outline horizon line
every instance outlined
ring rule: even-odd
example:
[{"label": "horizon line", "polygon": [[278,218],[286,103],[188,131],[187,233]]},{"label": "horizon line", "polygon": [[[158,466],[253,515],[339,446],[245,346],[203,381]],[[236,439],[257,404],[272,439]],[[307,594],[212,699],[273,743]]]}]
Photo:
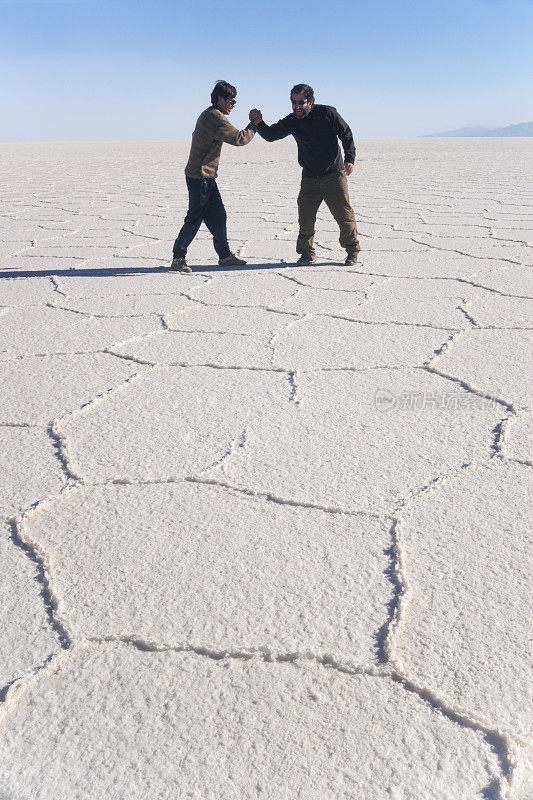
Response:
[{"label": "horizon line", "polygon": [[[158,139],[137,139],[127,138],[121,139],[115,138],[103,139],[59,139],[27,140],[0,140],[0,145],[7,144],[72,144],[121,143],[125,142],[138,143],[154,143],[191,142],[191,137],[171,139],[164,138]],[[440,136],[433,134],[420,134],[411,136],[354,136],[355,141],[370,140],[387,140],[410,139],[414,140],[423,139],[494,139],[520,139],[533,138],[533,135],[515,136],[495,136],[491,137],[483,136]]]}]

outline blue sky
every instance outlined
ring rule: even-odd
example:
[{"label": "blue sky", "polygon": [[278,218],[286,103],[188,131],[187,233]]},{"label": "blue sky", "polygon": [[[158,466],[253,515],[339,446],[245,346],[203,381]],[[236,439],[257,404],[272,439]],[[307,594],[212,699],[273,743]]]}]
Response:
[{"label": "blue sky", "polygon": [[336,106],[358,137],[415,136],[473,123],[500,126],[533,119],[533,0],[330,0],[300,2],[227,0],[127,0],[0,0],[1,141],[131,140],[188,139],[199,112],[209,104],[209,94],[216,79],[223,78],[238,87],[238,104],[230,119],[238,127],[245,127],[249,107],[260,107],[268,123],[289,113],[288,91],[295,82],[311,83],[318,102]]}]

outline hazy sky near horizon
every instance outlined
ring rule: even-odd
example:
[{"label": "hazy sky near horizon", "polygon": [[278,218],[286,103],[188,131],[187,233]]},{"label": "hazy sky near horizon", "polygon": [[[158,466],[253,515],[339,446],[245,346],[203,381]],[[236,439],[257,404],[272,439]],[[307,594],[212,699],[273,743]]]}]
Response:
[{"label": "hazy sky near horizon", "polygon": [[239,128],[246,126],[250,107],[260,107],[267,122],[273,122],[290,112],[289,89],[296,82],[311,83],[318,102],[336,106],[359,138],[415,136],[474,124],[498,126],[533,120],[533,0],[324,0],[251,2],[241,0],[0,0],[0,66],[3,76],[0,97],[2,108],[1,141],[129,140],[188,139],[199,112],[209,105],[209,94],[216,79],[222,78],[237,86],[239,103],[229,119]]}]

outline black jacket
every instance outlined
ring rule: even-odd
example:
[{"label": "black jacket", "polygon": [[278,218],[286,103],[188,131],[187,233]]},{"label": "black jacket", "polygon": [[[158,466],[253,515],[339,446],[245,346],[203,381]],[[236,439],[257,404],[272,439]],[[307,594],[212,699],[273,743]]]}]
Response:
[{"label": "black jacket", "polygon": [[[334,107],[314,104],[308,115],[300,119],[292,113],[270,126],[263,122],[258,123],[257,131],[264,139],[271,142],[293,135],[297,143],[298,151],[298,161],[303,169],[303,177],[316,177],[344,170],[344,161],[355,163],[355,148],[352,133],[349,127]],[[345,156],[343,160],[338,140],[342,142]]]}]

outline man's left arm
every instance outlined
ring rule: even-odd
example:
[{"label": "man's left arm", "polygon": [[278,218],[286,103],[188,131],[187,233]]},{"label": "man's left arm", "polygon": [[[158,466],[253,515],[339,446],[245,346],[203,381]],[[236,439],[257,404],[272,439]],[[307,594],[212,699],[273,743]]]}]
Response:
[{"label": "man's left arm", "polygon": [[355,145],[351,129],[335,108],[331,107],[331,119],[334,131],[341,141],[344,152],[344,164],[347,176],[353,172],[355,157]]}]

